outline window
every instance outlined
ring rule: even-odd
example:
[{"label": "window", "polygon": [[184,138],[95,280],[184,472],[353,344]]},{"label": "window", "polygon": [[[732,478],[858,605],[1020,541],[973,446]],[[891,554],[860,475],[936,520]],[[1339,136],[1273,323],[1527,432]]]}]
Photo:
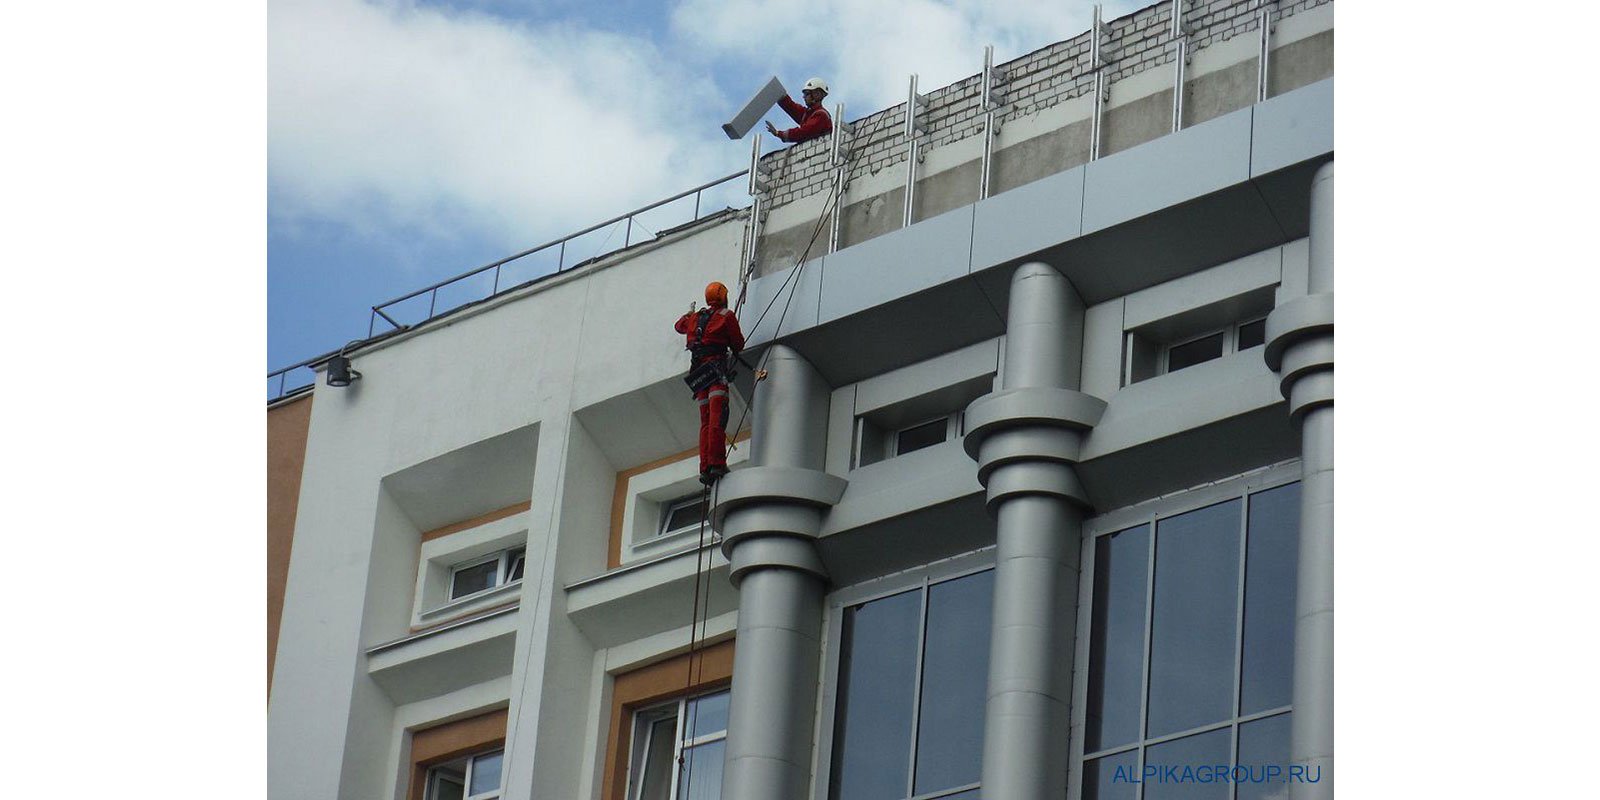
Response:
[{"label": "window", "polygon": [[723,691],[640,711],[634,717],[632,756],[629,772],[627,800],[720,800],[728,721],[729,691]]},{"label": "window", "polygon": [[[1137,785],[1114,777],[1141,774],[1144,765],[1285,764],[1290,714],[1300,485],[1291,482],[1178,513],[1156,514],[1144,523],[1095,536],[1093,545],[1089,667],[1080,769],[1083,799],[1134,798]],[[1144,798],[1200,797],[1194,784],[1145,784]],[[1254,797],[1253,791],[1275,788],[1268,784],[1239,785],[1239,798]],[[1228,785],[1202,786],[1219,798],[1228,798]]]},{"label": "window", "polygon": [[691,529],[696,529],[708,515],[707,494],[701,491],[663,505],[661,522],[656,534],[661,537]]},{"label": "window", "polygon": [[484,557],[459,564],[451,568],[450,601],[461,599],[506,584],[523,579],[525,560],[525,547],[516,547]]},{"label": "window", "polygon": [[858,444],[857,467],[863,466],[910,453],[948,441],[961,435],[964,416],[963,412],[957,411],[929,419],[924,419],[911,425],[887,428],[878,426],[864,417],[858,418],[857,440]]},{"label": "window", "polygon": [[1163,362],[1163,372],[1169,373],[1263,344],[1265,336],[1265,317],[1232,325],[1220,331],[1215,331],[1166,346]]},{"label": "window", "polygon": [[498,800],[501,796],[503,750],[496,750],[437,765],[428,771],[426,800]]},{"label": "window", "polygon": [[993,590],[992,568],[847,607],[843,612],[829,791],[830,800],[901,800],[914,797],[976,799],[980,776]]}]

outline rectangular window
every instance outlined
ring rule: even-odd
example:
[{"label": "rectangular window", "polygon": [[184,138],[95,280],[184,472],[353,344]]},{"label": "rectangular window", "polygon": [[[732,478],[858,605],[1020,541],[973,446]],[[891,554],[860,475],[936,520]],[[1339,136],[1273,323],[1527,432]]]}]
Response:
[{"label": "rectangular window", "polygon": [[[1175,766],[1229,763],[1230,754],[1268,753],[1270,735],[1286,729],[1292,712],[1289,687],[1293,668],[1293,616],[1299,521],[1299,483],[1290,483],[1179,512],[1157,513],[1140,525],[1096,535],[1093,542],[1088,674],[1081,772],[1083,798],[1134,797],[1135,785],[1111,780],[1114,774],[1139,775],[1146,765]],[[1145,786],[1143,797],[1201,796],[1196,785]]]},{"label": "rectangular window", "polygon": [[637,712],[634,719],[632,757],[629,771],[628,800],[720,800],[728,721],[729,691],[723,691]]},{"label": "rectangular window", "polygon": [[497,800],[501,797],[502,783],[501,768],[504,750],[496,750],[458,759],[432,767],[428,772],[426,800]]},{"label": "rectangular window", "polygon": [[1265,338],[1265,317],[1243,321],[1182,338],[1165,338],[1158,332],[1135,333],[1130,331],[1126,334],[1123,358],[1123,386],[1163,374],[1168,374],[1264,344]]},{"label": "rectangular window", "polygon": [[657,536],[665,536],[698,527],[708,514],[707,495],[703,492],[698,492],[663,505],[662,519],[657,531]]},{"label": "rectangular window", "polygon": [[857,417],[856,446],[856,467],[865,466],[946,442],[961,435],[965,412],[956,411],[906,426],[888,425],[881,426],[870,421],[865,417]]},{"label": "rectangular window", "polygon": [[980,775],[994,575],[993,569],[938,582],[846,608],[843,617],[829,797],[833,800],[901,800],[914,797],[976,797]]},{"label": "rectangular window", "polygon": [[454,566],[451,570],[450,601],[465,598],[523,578],[526,547],[519,546]]}]

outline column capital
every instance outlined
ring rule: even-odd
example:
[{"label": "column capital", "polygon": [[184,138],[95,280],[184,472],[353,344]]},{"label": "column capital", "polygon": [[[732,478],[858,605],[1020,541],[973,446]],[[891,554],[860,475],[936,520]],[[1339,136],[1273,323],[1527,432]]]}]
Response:
[{"label": "column capital", "polygon": [[716,495],[717,503],[711,511],[711,524],[723,537],[722,550],[730,562],[730,579],[737,588],[748,571],[764,567],[787,568],[809,572],[827,581],[828,576],[815,547],[823,519],[829,509],[840,500],[848,481],[820,470],[782,466],[758,466],[734,471],[720,480]]},{"label": "column capital", "polygon": [[966,414],[967,432],[962,443],[968,455],[978,462],[978,478],[987,490],[986,505],[992,513],[1004,498],[1027,494],[1053,495],[1090,508],[1089,500],[1071,465],[1080,460],[1083,436],[1098,422],[1107,405],[1103,400],[1077,390],[1054,387],[1026,387],[993,392],[969,404]]},{"label": "column capital", "polygon": [[1264,358],[1268,367],[1280,375],[1280,391],[1289,402],[1291,417],[1297,422],[1311,409],[1333,404],[1334,336],[1334,294],[1330,291],[1294,298],[1277,307],[1267,318]]}]

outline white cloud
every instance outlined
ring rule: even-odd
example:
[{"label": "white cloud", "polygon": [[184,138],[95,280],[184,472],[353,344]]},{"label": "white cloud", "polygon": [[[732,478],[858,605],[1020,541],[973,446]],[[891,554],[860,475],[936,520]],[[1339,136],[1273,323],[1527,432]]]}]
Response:
[{"label": "white cloud", "polygon": [[[301,221],[330,222],[395,243],[422,236],[484,238],[509,251],[614,215],[742,167],[747,150],[722,138],[716,117],[743,99],[723,97],[712,75],[774,71],[792,88],[814,73],[828,78],[853,119],[903,101],[907,73],[917,71],[925,92],[979,71],[983,44],[994,43],[1002,61],[1083,31],[1093,7],[1084,0],[1047,3],[1011,0],[684,0],[672,11],[672,31],[626,36],[576,24],[526,24],[476,11],[419,6],[412,0],[273,0],[269,5],[269,180],[274,230],[290,231]],[[1108,19],[1138,6],[1124,0],[1107,5]]]},{"label": "white cloud", "polygon": [[716,92],[709,82],[684,70],[645,40],[572,26],[525,27],[486,15],[354,0],[273,0],[269,8],[269,172],[275,223],[291,226],[298,219],[333,220],[362,229],[395,228],[447,236],[462,226],[511,248],[559,230],[571,230],[680,190],[717,173],[727,149],[711,149],[709,137],[681,133],[681,110],[663,86],[689,87],[708,94]]},{"label": "white cloud", "polygon": [[[685,0],[673,16],[675,31],[704,47],[742,58],[769,62],[791,89],[814,73],[828,79],[833,90],[830,101],[843,101],[852,120],[904,101],[909,73],[919,73],[919,90],[927,92],[980,72],[984,45],[995,44],[998,63],[1088,30],[1094,5],[1086,0],[1039,2],[1035,0],[788,0]],[[1146,4],[1126,1],[1105,4],[1105,15],[1108,20]]]}]

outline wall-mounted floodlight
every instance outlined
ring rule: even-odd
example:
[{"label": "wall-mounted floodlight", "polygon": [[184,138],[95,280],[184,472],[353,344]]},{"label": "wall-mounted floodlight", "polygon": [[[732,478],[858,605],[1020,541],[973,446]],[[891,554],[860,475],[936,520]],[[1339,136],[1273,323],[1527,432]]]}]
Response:
[{"label": "wall-mounted floodlight", "polygon": [[739,139],[744,137],[765,115],[770,108],[781,98],[788,96],[788,92],[775,75],[766,85],[755,94],[741,111],[729,122],[721,127],[730,139]]},{"label": "wall-mounted floodlight", "polygon": [[353,380],[357,380],[362,377],[359,371],[351,369],[351,360],[342,354],[331,357],[327,363],[327,385],[335,387],[345,387],[350,385]]},{"label": "wall-mounted floodlight", "polygon": [[326,363],[327,385],[334,387],[347,387],[355,380],[359,380],[362,376],[360,372],[351,368],[351,360],[346,354],[350,347],[360,343],[360,339],[346,344],[337,354],[330,357]]}]

